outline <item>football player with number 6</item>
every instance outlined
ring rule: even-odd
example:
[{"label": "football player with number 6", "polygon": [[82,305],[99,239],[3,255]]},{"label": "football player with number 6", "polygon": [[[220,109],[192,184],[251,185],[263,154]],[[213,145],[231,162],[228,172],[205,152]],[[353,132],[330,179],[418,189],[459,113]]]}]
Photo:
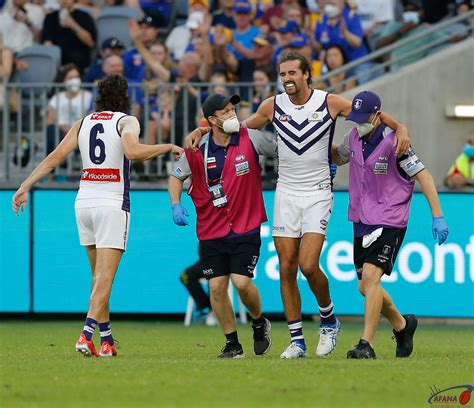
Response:
[{"label": "football player with number 6", "polygon": [[[130,219],[129,177],[130,171],[130,160],[147,160],[169,153],[179,157],[183,151],[180,147],[170,144],[147,145],[139,143],[140,124],[136,118],[127,114],[130,109],[127,80],[120,75],[109,75],[98,83],[98,95],[95,101],[95,112],[76,122],[61,142],[32,172],[16,192],[12,200],[12,206],[15,213],[25,209],[30,189],[41,179],[47,175],[79,146],[83,169],[75,205],[75,211],[80,243],[86,248],[92,272],[92,288],[88,313],[84,327],[75,346],[76,350],[86,356],[113,356],[117,355],[110,325],[109,304],[112,284],[120,261],[127,244]],[[92,339],[94,331],[98,326],[102,343],[98,353]]]}]

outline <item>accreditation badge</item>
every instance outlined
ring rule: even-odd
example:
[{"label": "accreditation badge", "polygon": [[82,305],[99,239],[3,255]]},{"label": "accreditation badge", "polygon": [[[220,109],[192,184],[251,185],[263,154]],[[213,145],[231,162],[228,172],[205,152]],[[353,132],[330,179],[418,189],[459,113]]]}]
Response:
[{"label": "accreditation badge", "polygon": [[223,189],[222,184],[219,183],[219,184],[209,187],[209,190],[214,207],[222,207],[226,205],[227,203],[227,199]]}]

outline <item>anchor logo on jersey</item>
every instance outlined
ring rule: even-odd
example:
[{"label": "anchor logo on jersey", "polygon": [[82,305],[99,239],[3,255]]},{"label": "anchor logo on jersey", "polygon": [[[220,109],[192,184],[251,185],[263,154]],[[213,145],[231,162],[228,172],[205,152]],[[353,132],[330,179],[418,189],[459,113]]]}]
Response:
[{"label": "anchor logo on jersey", "polygon": [[362,106],[362,100],[360,99],[355,99],[354,104],[354,108],[355,110],[359,110]]}]

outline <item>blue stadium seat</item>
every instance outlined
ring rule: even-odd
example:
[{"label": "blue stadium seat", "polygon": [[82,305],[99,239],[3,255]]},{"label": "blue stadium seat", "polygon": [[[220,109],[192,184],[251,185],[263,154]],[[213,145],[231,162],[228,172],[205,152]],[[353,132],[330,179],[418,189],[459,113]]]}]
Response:
[{"label": "blue stadium seat", "polygon": [[97,19],[97,28],[98,34],[97,45],[97,49],[100,49],[103,42],[106,38],[116,37],[122,41],[126,48],[131,48],[132,42],[128,30],[128,20],[132,19],[136,20],[140,18],[138,11],[132,8],[119,6],[121,7],[105,7]]},{"label": "blue stadium seat", "polygon": [[61,49],[57,46],[52,45],[48,46],[44,45],[35,45],[26,48],[17,54],[17,58],[26,61],[30,69],[18,71],[18,82],[25,83],[50,83],[55,82],[56,75],[61,62]]}]

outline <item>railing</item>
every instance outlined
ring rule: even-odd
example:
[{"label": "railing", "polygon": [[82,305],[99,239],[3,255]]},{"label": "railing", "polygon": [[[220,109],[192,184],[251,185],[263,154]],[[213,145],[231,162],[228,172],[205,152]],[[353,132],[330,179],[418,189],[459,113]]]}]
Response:
[{"label": "railing", "polygon": [[[0,181],[16,183],[32,170],[61,139],[62,131],[58,117],[52,122],[47,120],[48,102],[52,96],[65,89],[64,84],[38,84],[8,83],[3,79],[3,106],[0,143]],[[142,125],[141,139],[145,143],[161,143],[168,142],[181,144],[184,136],[199,123],[202,101],[205,95],[216,86],[225,86],[228,93],[237,93],[250,104],[238,107],[241,120],[253,112],[258,104],[253,102],[254,96],[262,85],[254,83],[218,84],[201,83],[190,83],[186,84],[158,84],[142,86],[138,84],[130,84],[130,96],[134,106],[132,113],[139,117]],[[452,24],[465,23],[466,31],[472,37],[474,30],[474,10],[459,16],[439,23],[321,76],[315,82],[322,83],[341,73],[348,73],[365,62],[376,62],[380,57],[389,56],[386,62],[378,63],[361,74],[354,76],[348,75],[344,81],[325,89],[330,92],[363,75],[387,70],[392,71],[415,55],[422,56],[431,49],[450,42],[449,37],[428,43],[393,57],[392,53],[419,39],[427,38],[435,32],[441,31]],[[166,157],[162,156],[141,165],[136,163],[132,169],[132,179],[137,180],[163,179],[170,173],[174,159],[170,156]],[[80,175],[81,165],[78,153],[69,156],[65,164],[55,170],[54,177],[56,181],[65,180],[76,181]],[[273,180],[276,178],[276,160],[266,159],[262,163],[265,178]],[[15,93],[18,101],[15,112],[10,110],[8,101],[15,99]],[[81,88],[95,94],[95,84],[83,84]],[[169,117],[164,118],[163,104],[169,104]],[[76,119],[92,110],[92,104],[80,112]],[[273,93],[277,92],[277,84],[269,84]],[[169,131],[165,128],[164,123],[169,123]],[[57,104],[56,112],[61,108]]]},{"label": "railing", "polygon": [[[65,85],[58,83],[51,84],[41,83],[30,84],[16,83],[6,83],[4,87],[4,100],[18,99],[16,110],[10,110],[7,103],[3,107],[0,144],[0,164],[0,180],[14,183],[25,177],[59,142],[74,122],[93,110],[93,102],[97,87],[93,84],[82,84],[81,91],[75,102],[60,103],[60,98],[54,96],[65,91]],[[140,119],[141,127],[141,139],[143,143],[173,143],[181,145],[185,136],[201,122],[201,107],[203,99],[217,85],[209,83],[188,83],[186,84],[159,84],[149,85],[129,84],[129,94],[132,104],[132,113]],[[170,155],[160,157],[142,164],[136,162],[132,168],[132,180],[146,180],[163,178],[168,176],[173,166],[174,158]],[[244,102],[237,108],[241,120],[255,111],[251,102],[259,85],[254,83],[222,84],[227,88],[227,92],[240,94]],[[80,155],[76,152],[69,155],[66,161],[54,171],[51,181],[77,181],[80,174],[81,164]],[[275,178],[276,170],[276,160],[263,158],[261,163],[264,170],[264,178]],[[64,116],[64,111],[71,115],[66,124],[59,118]],[[57,113],[48,117],[48,111],[50,107]],[[163,124],[169,123],[169,131]],[[269,84],[274,90],[276,84]],[[167,104],[170,109],[164,109]]]}]

